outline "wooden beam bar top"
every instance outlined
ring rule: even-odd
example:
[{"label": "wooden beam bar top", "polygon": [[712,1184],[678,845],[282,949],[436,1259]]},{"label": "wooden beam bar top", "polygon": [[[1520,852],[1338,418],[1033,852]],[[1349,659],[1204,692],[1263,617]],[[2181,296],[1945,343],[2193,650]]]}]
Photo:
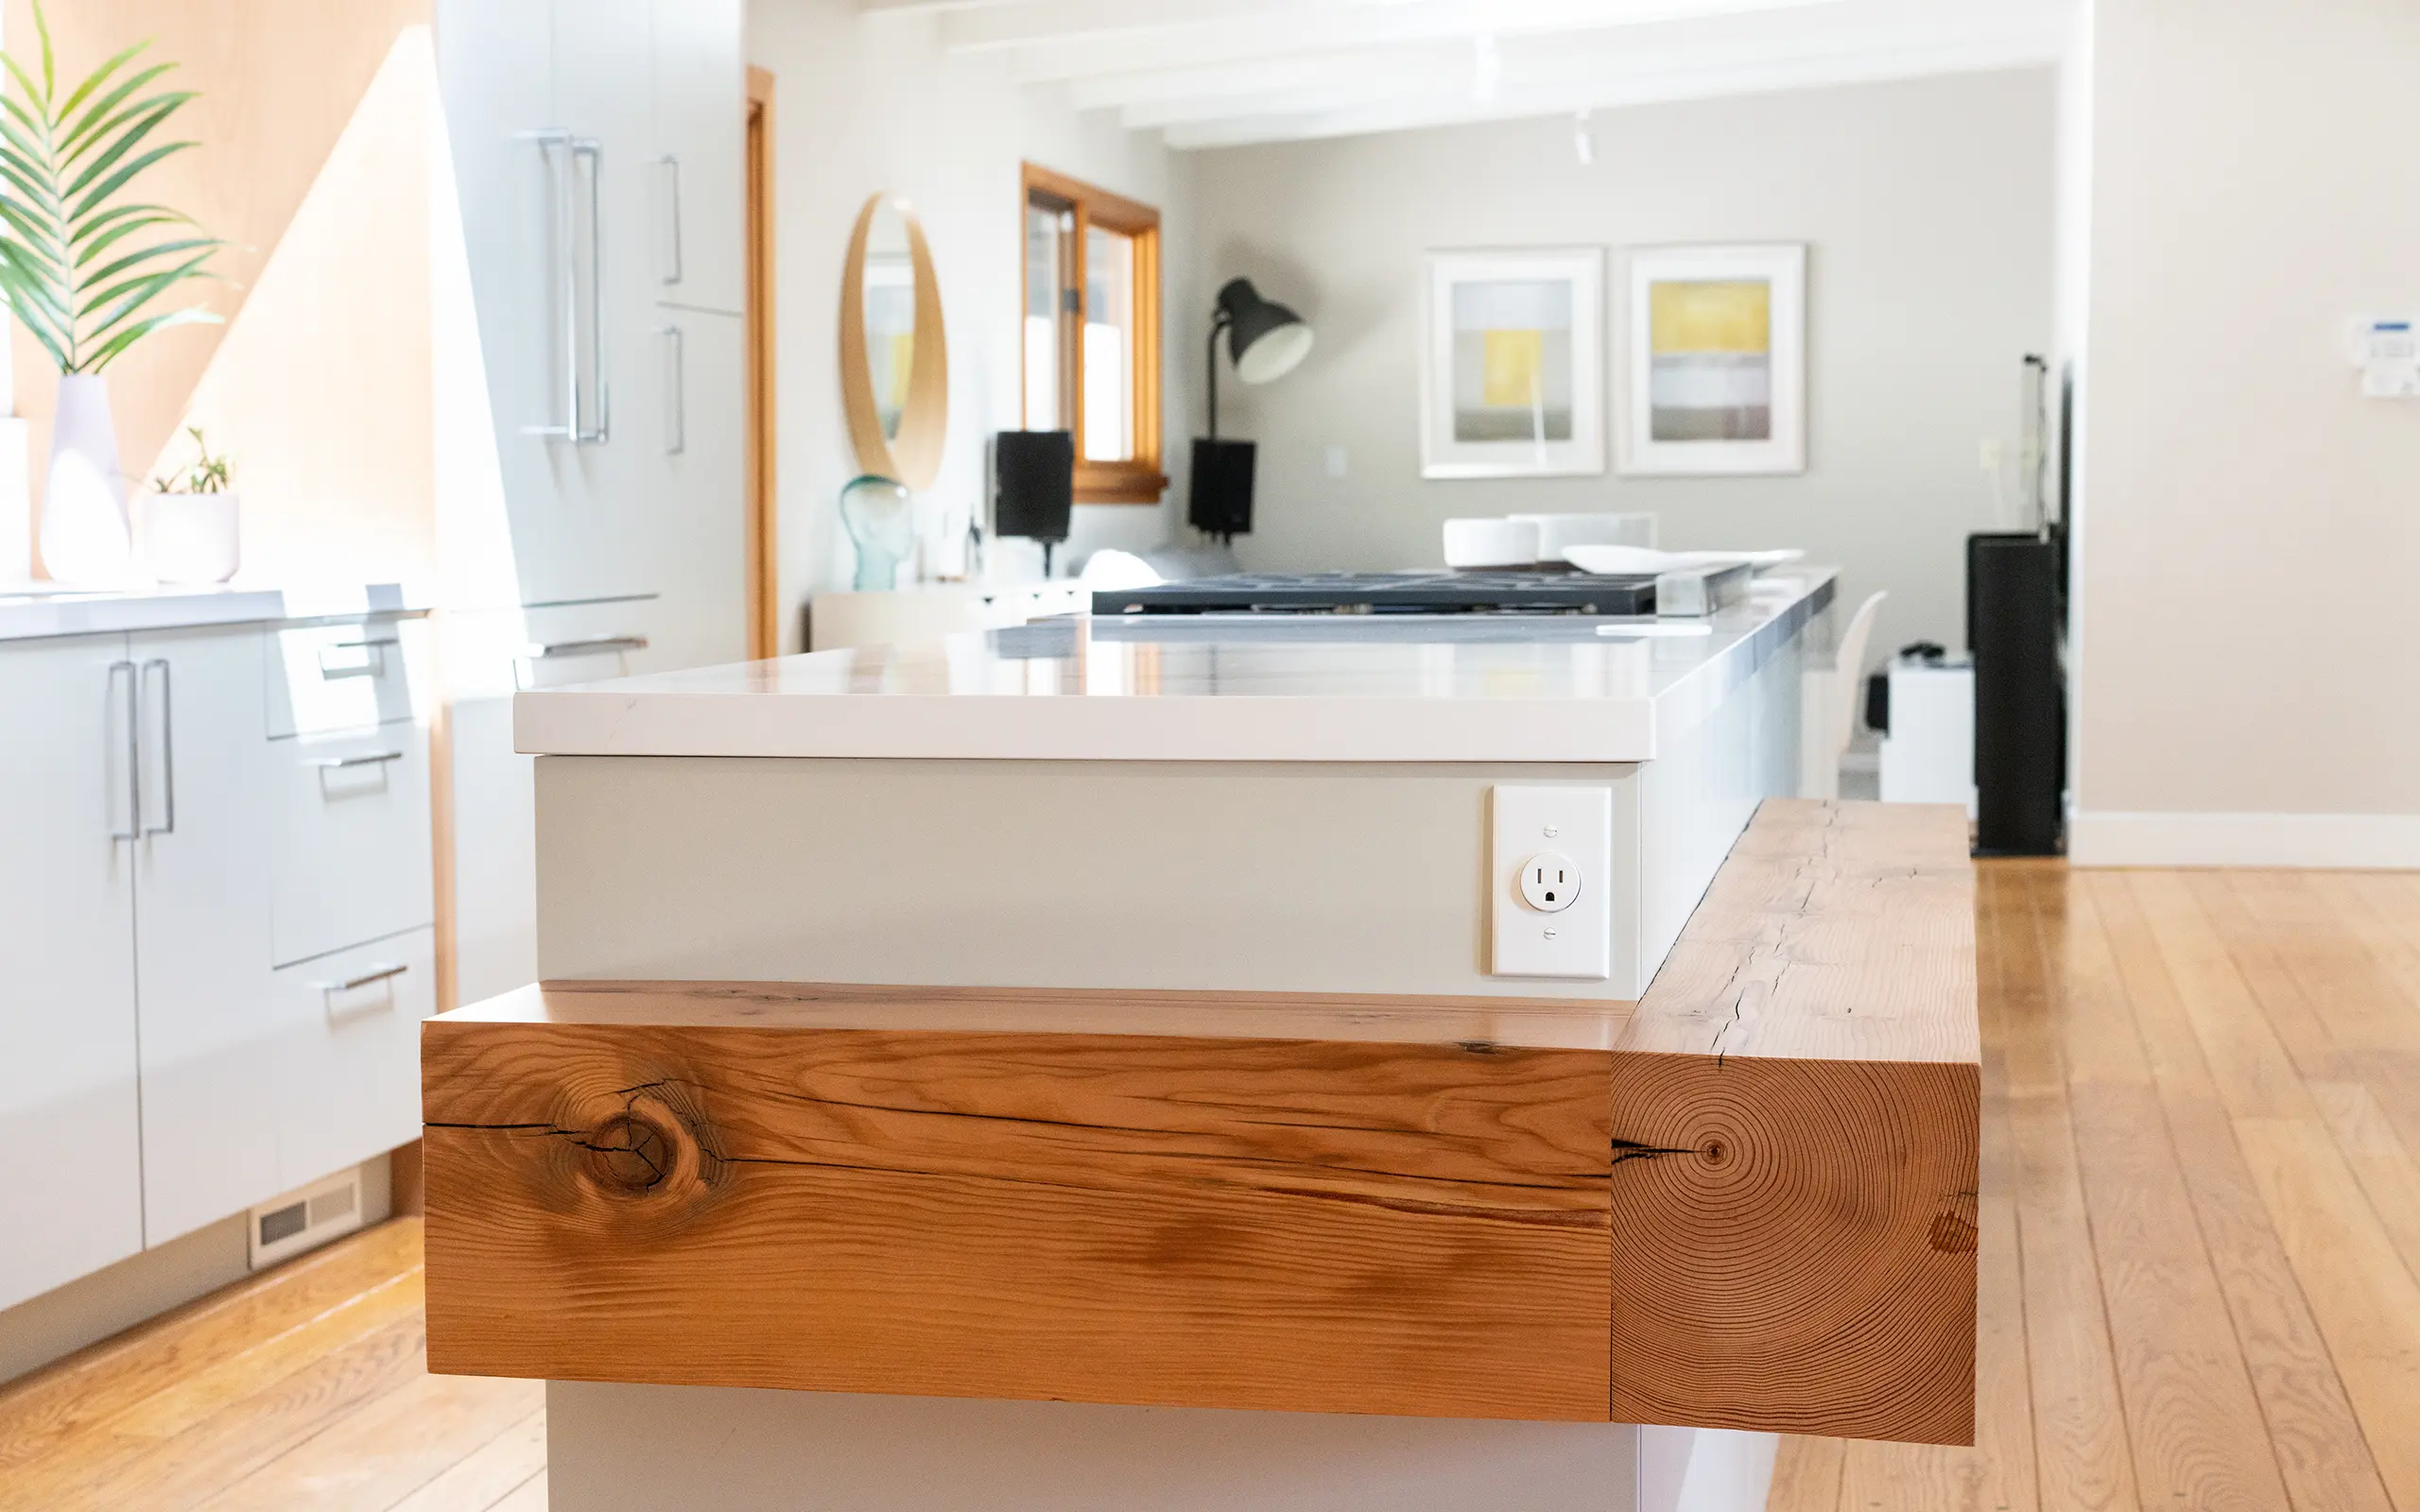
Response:
[{"label": "wooden beam bar top", "polygon": [[1673,1423],[1964,1443],[1973,1435],[1974,1194],[1979,1122],[1970,871],[1957,812],[1775,801],[1758,813],[1643,1003],[651,982],[550,983],[430,1020],[424,1027],[429,1368],[447,1373],[1251,1408]]}]

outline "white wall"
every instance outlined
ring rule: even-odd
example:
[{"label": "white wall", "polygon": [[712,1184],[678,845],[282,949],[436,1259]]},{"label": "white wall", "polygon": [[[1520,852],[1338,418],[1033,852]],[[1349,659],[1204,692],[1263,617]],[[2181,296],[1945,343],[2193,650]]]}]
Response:
[{"label": "white wall", "polygon": [[[1222,382],[1222,429],[1261,442],[1254,534],[1237,546],[1252,566],[1387,568],[1438,563],[1440,523],[1448,516],[1547,509],[1656,509],[1671,547],[1798,545],[1844,567],[1847,594],[1889,589],[1874,656],[1921,636],[1962,646],[1963,536],[1996,523],[1979,442],[1990,437],[2015,450],[2020,358],[2052,340],[2054,82],[2048,69],[1599,112],[1592,120],[1596,165],[1578,164],[1570,116],[1201,153],[1195,188],[1205,257],[1196,305],[1228,274],[1243,273],[1314,321],[1320,343],[1305,368],[1262,390]],[[1435,248],[1772,241],[1809,242],[1809,470],[1802,476],[1747,479],[1570,478],[1485,482],[1424,482],[1418,475],[1417,397],[1422,251]],[[1348,475],[1326,476],[1325,448],[1345,447]]]},{"label": "white wall", "polygon": [[[837,516],[837,490],[858,471],[848,441],[838,376],[838,309],[846,243],[861,203],[878,190],[913,202],[932,246],[944,310],[950,366],[950,428],[940,478],[919,506],[939,535],[944,515],[961,523],[981,499],[987,434],[1019,424],[1021,161],[1028,159],[1159,207],[1163,213],[1170,417],[1183,416],[1193,393],[1191,351],[1201,328],[1177,292],[1191,287],[1192,232],[1184,167],[1156,138],[1121,130],[1111,113],[1078,114],[1055,92],[1019,88],[995,56],[945,54],[938,44],[934,13],[859,15],[856,0],[751,0],[750,61],[776,75],[777,385],[783,647],[798,648],[800,602],[817,590],[845,586],[855,561]],[[1167,540],[1177,505],[1079,507],[1067,559],[1103,545],[1147,546]],[[1038,576],[1039,554],[1021,541],[994,554],[1010,576]]]},{"label": "white wall", "polygon": [[2420,666],[2411,655],[2413,585],[2420,573],[2420,402],[2362,401],[2344,348],[2347,321],[2362,314],[2420,314],[2420,153],[2412,121],[2412,80],[2420,76],[2420,9],[2407,0],[2099,0],[2096,18],[2088,421],[2077,586],[2080,628],[2073,855],[2079,862],[2420,865]]}]

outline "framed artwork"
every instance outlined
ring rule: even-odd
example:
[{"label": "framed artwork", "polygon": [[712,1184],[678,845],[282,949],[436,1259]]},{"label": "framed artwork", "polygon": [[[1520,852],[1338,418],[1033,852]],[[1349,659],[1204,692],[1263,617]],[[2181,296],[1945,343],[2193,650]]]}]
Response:
[{"label": "framed artwork", "polygon": [[1603,473],[1604,470],[1603,254],[1598,248],[1568,249],[1431,252],[1426,258],[1426,336],[1422,357],[1422,472],[1429,479]]},{"label": "framed artwork", "polygon": [[1804,244],[1639,249],[1629,255],[1620,404],[1619,468],[1623,473],[1649,475],[1733,475],[1802,472],[1806,468],[1805,291],[1806,249]]}]

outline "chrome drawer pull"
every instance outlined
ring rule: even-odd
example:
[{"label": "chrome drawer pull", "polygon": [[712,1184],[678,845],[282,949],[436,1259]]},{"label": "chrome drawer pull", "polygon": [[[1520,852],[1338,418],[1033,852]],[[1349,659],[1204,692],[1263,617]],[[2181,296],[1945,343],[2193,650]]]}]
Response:
[{"label": "chrome drawer pull", "polygon": [[402,975],[409,970],[407,963],[373,967],[361,974],[340,981],[319,984],[324,992],[349,991]]},{"label": "chrome drawer pull", "polygon": [[643,635],[622,634],[532,644],[526,648],[524,656],[531,660],[540,660],[646,650],[649,644],[648,638]]},{"label": "chrome drawer pull", "polygon": [[[381,676],[386,670],[386,648],[400,644],[396,639],[367,639],[330,644],[320,651],[319,663],[323,679],[328,680]],[[341,662],[333,666],[329,663],[329,652],[357,651],[366,653],[359,662]]]},{"label": "chrome drawer pull", "polygon": [[344,757],[319,760],[313,764],[321,770],[337,770],[381,765],[405,759],[406,753],[400,749],[353,755]]}]

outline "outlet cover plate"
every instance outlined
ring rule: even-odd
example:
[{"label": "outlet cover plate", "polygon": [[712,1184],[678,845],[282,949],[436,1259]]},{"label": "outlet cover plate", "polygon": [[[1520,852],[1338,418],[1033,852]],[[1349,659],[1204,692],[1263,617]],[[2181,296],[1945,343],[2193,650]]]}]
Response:
[{"label": "outlet cover plate", "polygon": [[[1567,785],[1492,787],[1489,898],[1492,975],[1604,981],[1610,977],[1614,884],[1612,833],[1613,793],[1611,786]],[[1524,901],[1520,883],[1522,863],[1547,850],[1568,857],[1582,874],[1580,896],[1569,907],[1550,913],[1532,908]]]}]

